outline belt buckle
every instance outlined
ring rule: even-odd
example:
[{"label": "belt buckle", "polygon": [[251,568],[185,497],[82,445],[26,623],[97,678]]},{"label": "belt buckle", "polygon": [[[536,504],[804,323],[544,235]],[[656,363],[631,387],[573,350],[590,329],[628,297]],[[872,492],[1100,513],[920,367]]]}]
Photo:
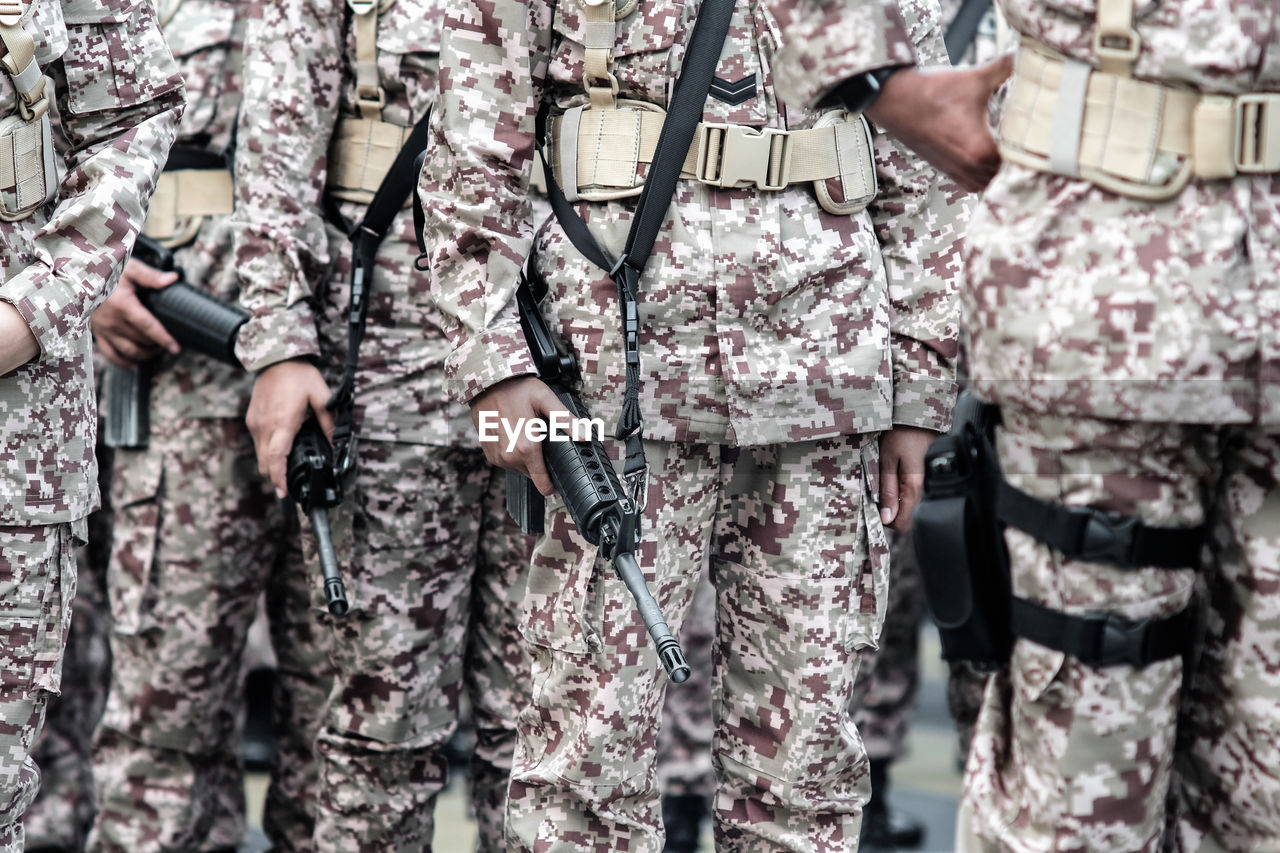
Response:
[{"label": "belt buckle", "polygon": [[25,11],[25,4],[20,0],[0,0],[0,25],[10,27],[19,26]]},{"label": "belt buckle", "polygon": [[[723,188],[730,188],[752,182],[759,190],[778,191],[789,185],[789,157],[786,149],[787,133],[770,128],[758,129],[737,125],[713,123],[704,123],[699,126],[700,139],[695,178],[703,183]],[[769,180],[775,136],[783,139],[779,173],[775,182]],[[717,156],[713,159],[711,155],[713,148]]]},{"label": "belt buckle", "polygon": [[1095,665],[1103,667],[1127,664],[1140,669],[1147,664],[1145,648],[1149,620],[1134,621],[1115,613],[1090,612],[1081,617],[1087,624],[1096,625],[1098,632],[1098,652]]},{"label": "belt buckle", "polygon": [[1081,536],[1077,555],[1073,558],[1088,562],[1108,562],[1124,567],[1132,564],[1131,555],[1138,518],[1131,516],[1115,516],[1091,507],[1072,506],[1066,508],[1068,513],[1082,520]]},{"label": "belt buckle", "polygon": [[1237,172],[1244,174],[1263,174],[1280,172],[1280,93],[1255,93],[1237,96],[1235,100],[1234,161]]}]

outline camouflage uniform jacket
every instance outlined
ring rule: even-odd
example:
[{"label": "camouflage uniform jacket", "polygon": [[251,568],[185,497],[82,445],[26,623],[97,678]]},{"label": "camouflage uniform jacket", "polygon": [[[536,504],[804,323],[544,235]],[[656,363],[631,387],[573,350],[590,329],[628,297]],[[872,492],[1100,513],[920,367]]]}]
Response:
[{"label": "camouflage uniform jacket", "polygon": [[[778,192],[714,188],[682,180],[641,285],[641,403],[647,437],[660,440],[768,444],[884,430],[895,424],[942,428],[950,410],[956,330],[954,279],[960,261],[955,242],[968,215],[959,190],[882,135],[874,141],[881,194],[866,212],[836,217],[821,210],[809,185]],[[517,274],[533,246],[552,291],[542,309],[574,349],[584,370],[584,398],[597,417],[615,418],[624,382],[616,292],[608,277],[573,250],[553,217],[534,234],[525,176],[534,153],[535,115],[545,101],[554,112],[582,104],[585,19],[577,0],[549,3],[502,0],[452,5],[444,27],[439,120],[423,177],[434,291],[454,347],[447,366],[451,394],[466,401],[506,378],[534,372],[513,306]],[[818,116],[779,101],[772,74],[781,21],[761,0],[740,0],[715,74],[724,81],[756,80],[754,95],[735,105],[712,96],[705,104],[703,120],[782,129],[807,128]],[[646,2],[617,23],[613,56],[620,97],[665,106],[683,59],[685,41],[700,3]],[[577,206],[600,243],[616,257],[626,240],[632,200]],[[943,57],[936,6],[916,30],[922,48]]]},{"label": "camouflage uniform jacket", "polygon": [[[188,103],[174,146],[230,156],[241,92],[242,41],[247,5],[243,0],[170,0],[158,4],[164,35],[178,63],[185,85]],[[153,418],[240,417],[247,407],[251,384],[241,371],[195,352],[184,352],[176,356],[162,354],[151,384],[151,410]],[[192,241],[175,250],[175,260],[183,269],[189,283],[235,305],[238,293],[232,258],[230,216],[210,216],[197,223],[179,223],[179,229],[199,226]]]},{"label": "camouflage uniform jacket", "polygon": [[[333,384],[346,354],[346,307],[351,253],[347,238],[326,221],[324,200],[331,138],[341,117],[357,117],[355,67],[357,52],[352,13],[342,0],[282,0],[262,5],[261,17],[251,20],[246,41],[246,92],[238,139],[236,260],[241,288],[241,302],[253,315],[239,335],[238,352],[244,365],[255,372],[288,358],[319,358]],[[465,409],[447,400],[441,367],[448,348],[430,299],[427,277],[412,265],[418,250],[408,207],[397,217],[379,251],[356,386],[357,422],[362,438],[435,444],[471,443],[471,432]],[[382,119],[407,128],[415,124],[434,102],[443,4],[440,0],[382,0],[377,28],[378,76],[387,97]],[[358,222],[366,207],[343,201],[340,212]]]},{"label": "camouflage uniform jacket", "polygon": [[[69,146],[58,197],[25,220],[0,223],[0,299],[13,304],[27,321],[41,349],[37,358],[0,380],[0,404],[6,415],[2,452],[8,461],[0,471],[0,524],[43,525],[82,519],[99,503],[94,452],[97,419],[93,388],[89,315],[111,290],[144,217],[146,204],[172,141],[182,107],[182,82],[158,28],[152,4],[138,0],[40,0],[29,5],[24,27],[35,37],[39,65],[54,83],[62,129]],[[16,114],[15,94],[7,75],[0,75],[0,115]]]}]

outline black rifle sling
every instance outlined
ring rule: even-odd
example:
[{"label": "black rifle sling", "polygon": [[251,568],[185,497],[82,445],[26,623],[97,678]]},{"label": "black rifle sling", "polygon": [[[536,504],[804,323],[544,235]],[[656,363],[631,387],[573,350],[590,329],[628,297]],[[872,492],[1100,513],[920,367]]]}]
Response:
[{"label": "black rifle sling", "polygon": [[973,43],[982,21],[992,4],[992,0],[964,0],[944,35],[944,41],[950,61],[953,65],[958,63]]},{"label": "black rifle sling", "polygon": [[651,164],[636,207],[624,252],[615,262],[597,242],[556,183],[539,138],[538,153],[542,157],[548,192],[554,213],[573,245],[589,260],[606,271],[618,286],[626,366],[626,384],[621,414],[615,430],[615,439],[626,441],[625,477],[637,516],[644,509],[648,469],[642,445],[642,426],[638,400],[640,375],[638,302],[639,282],[680,179],[683,164],[692,143],[731,22],[737,0],[705,0],[698,12],[683,65],[670,102]]},{"label": "black rifle sling", "polygon": [[355,375],[359,362],[359,351],[365,331],[370,289],[378,250],[393,222],[417,184],[418,154],[427,146],[431,113],[430,110],[418,121],[381,182],[362,219],[349,233],[352,246],[352,274],[348,314],[349,322],[348,350],[341,383],[326,405],[335,415],[334,450],[339,472],[346,472],[354,465],[353,434]]}]

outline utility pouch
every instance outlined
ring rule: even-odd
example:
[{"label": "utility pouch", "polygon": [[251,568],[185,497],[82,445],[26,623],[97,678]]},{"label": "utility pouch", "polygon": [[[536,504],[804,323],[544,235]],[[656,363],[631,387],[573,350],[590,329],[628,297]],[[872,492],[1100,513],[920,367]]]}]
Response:
[{"label": "utility pouch", "polygon": [[0,220],[15,221],[23,219],[53,198],[58,188],[56,169],[57,156],[53,144],[50,119],[47,110],[28,119],[16,114],[0,119]]},{"label": "utility pouch", "polygon": [[832,127],[834,135],[834,163],[838,165],[838,174],[814,181],[815,194],[820,205],[826,212],[840,216],[856,214],[865,209],[878,193],[878,182],[874,163],[872,135],[870,127],[863,115],[852,115],[843,111],[833,111],[821,116],[814,128]]},{"label": "utility pouch", "polygon": [[913,516],[913,538],[929,608],[940,632],[943,658],[950,661],[968,661],[981,668],[995,668],[1007,661],[1014,641],[1009,617],[1012,595],[1009,562],[1001,525],[996,516],[995,499],[1001,476],[991,437],[999,418],[998,407],[984,403],[966,392],[957,401],[952,431],[934,441],[927,454],[924,495]]}]

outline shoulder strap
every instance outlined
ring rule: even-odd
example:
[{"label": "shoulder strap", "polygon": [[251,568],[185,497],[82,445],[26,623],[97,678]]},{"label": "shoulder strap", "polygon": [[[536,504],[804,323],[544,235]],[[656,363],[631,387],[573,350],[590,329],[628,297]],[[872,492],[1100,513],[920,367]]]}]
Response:
[{"label": "shoulder strap", "polygon": [[356,40],[356,60],[354,68],[356,75],[356,100],[362,118],[370,120],[382,120],[382,110],[386,103],[385,93],[381,86],[377,65],[377,36],[379,0],[346,0],[352,11]]},{"label": "shoulder strap", "polygon": [[18,107],[23,120],[31,121],[44,115],[49,108],[49,100],[45,92],[45,79],[35,57],[35,41],[21,24],[28,5],[24,0],[0,0],[0,38],[8,52],[0,62],[11,78],[18,96]]},{"label": "shoulder strap", "polygon": [[1135,6],[1134,0],[1097,0],[1097,19],[1094,36],[1094,51],[1102,71],[1123,76],[1130,76],[1132,67],[1140,52],[1141,40],[1134,26]]},{"label": "shoulder strap", "polygon": [[397,214],[403,207],[417,183],[415,165],[420,163],[419,153],[427,147],[431,114],[430,109],[415,126],[380,184],[361,221],[350,232],[352,247],[352,274],[349,308],[348,350],[342,380],[326,406],[337,414],[334,438],[335,457],[340,471],[345,472],[354,465],[353,442],[353,418],[355,373],[359,362],[359,351],[365,331],[368,308],[368,290],[371,285],[378,250]]},{"label": "shoulder strap", "polygon": [[973,43],[983,19],[992,5],[992,0],[963,0],[961,6],[945,31],[944,40],[950,62],[954,65],[958,64]]}]

